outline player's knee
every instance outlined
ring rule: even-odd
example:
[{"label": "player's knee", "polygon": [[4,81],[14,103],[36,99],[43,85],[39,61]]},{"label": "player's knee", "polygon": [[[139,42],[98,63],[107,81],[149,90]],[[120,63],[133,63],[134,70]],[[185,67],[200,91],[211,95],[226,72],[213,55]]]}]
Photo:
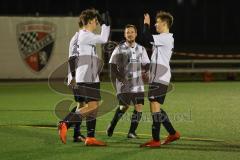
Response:
[{"label": "player's knee", "polygon": [[160,112],[160,103],[156,101],[154,101],[150,102],[151,106],[150,104],[151,110],[153,112]]},{"label": "player's knee", "polygon": [[142,104],[136,104],[135,106],[135,110],[138,112],[142,112]]},{"label": "player's knee", "polygon": [[78,102],[77,105],[78,110],[79,109],[85,106],[85,102]]},{"label": "player's knee", "polygon": [[121,111],[127,112],[126,111],[128,110],[129,106],[120,105],[119,107]]},{"label": "player's knee", "polygon": [[97,109],[98,105],[98,101],[92,100],[93,101],[88,101],[87,103],[89,107],[96,107]]}]

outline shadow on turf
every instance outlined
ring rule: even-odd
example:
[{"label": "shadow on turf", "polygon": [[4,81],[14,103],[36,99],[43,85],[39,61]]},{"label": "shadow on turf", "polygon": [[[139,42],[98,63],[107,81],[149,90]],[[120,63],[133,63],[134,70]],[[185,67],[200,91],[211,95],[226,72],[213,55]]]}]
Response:
[{"label": "shadow on turf", "polygon": [[187,144],[174,144],[170,145],[167,145],[160,148],[163,149],[167,149],[182,150],[187,151],[185,150],[194,151],[204,151],[208,152],[211,151],[228,152],[240,152],[240,146],[231,146],[231,147],[228,145],[221,144],[215,145],[205,145],[193,144],[195,145]]},{"label": "shadow on turf", "polygon": [[[224,142],[216,142],[211,141],[211,144],[199,144],[180,143],[178,142],[184,141],[186,140],[184,140],[180,140],[176,143],[174,143],[167,145],[163,145],[159,148],[152,148],[155,149],[170,149],[179,150],[204,151],[211,151],[230,152],[240,152],[240,145],[236,144],[227,144]],[[147,138],[141,138],[139,139],[123,139],[119,141],[112,141],[108,142],[110,145],[113,144],[115,145],[111,146],[109,147],[124,148],[134,148],[145,142],[145,141],[142,140]],[[208,143],[209,142],[203,141],[204,143]],[[134,144],[132,145],[126,145],[128,144]],[[189,140],[187,140],[187,141],[191,141]],[[194,141],[193,139],[192,143]],[[139,142],[140,141],[142,142]]]},{"label": "shadow on turf", "polygon": [[[138,148],[133,146],[131,147],[121,146],[117,145],[119,146],[109,146],[109,143],[107,147],[92,147],[94,146],[89,147],[82,145],[81,146],[80,145],[81,149],[87,148],[92,149],[90,148],[94,149],[98,149],[99,153],[101,153],[103,150],[104,156],[103,154],[99,154],[98,158],[93,158],[96,160],[113,159],[123,159],[124,155],[125,157],[125,159],[132,159],[129,157],[133,157],[138,154],[140,153],[136,151],[138,150],[136,149],[140,149]],[[110,151],[112,152],[104,152],[104,149],[105,151],[109,149],[110,148],[114,148],[114,149]],[[146,152],[147,154],[148,150],[142,150],[141,153]],[[122,151],[121,149],[124,148],[122,149],[127,149],[127,152],[126,150]],[[74,146],[79,148],[79,146],[78,144],[77,146]]]},{"label": "shadow on turf", "polygon": [[[182,150],[187,151],[185,150],[194,151],[204,151],[209,152],[209,151],[230,152],[240,152],[240,145],[238,144],[227,144],[227,142],[215,142],[211,141],[211,143],[204,141],[201,142],[207,143],[209,144],[199,144],[200,140],[196,141],[192,140],[191,142],[197,142],[193,144],[190,144],[185,142],[190,142],[190,140],[180,140],[176,143],[175,143],[167,145],[162,145],[161,148],[152,148],[155,149],[159,149]],[[51,133],[53,134],[39,132],[36,127],[36,130],[26,130],[26,128],[10,127],[3,127],[5,128],[0,131],[12,135],[16,135],[16,132],[20,139],[20,137],[33,138],[37,138],[45,141],[43,142],[47,144],[52,144],[57,143],[59,142],[58,138],[55,134]],[[144,143],[147,138],[133,139],[122,138],[118,140],[116,140],[113,138],[109,139],[106,137],[107,138],[102,138],[108,145],[108,147],[115,148],[137,148],[140,144]],[[86,147],[83,143],[79,143],[75,146],[78,147]],[[67,142],[70,144],[73,142]],[[120,138],[121,137],[117,137],[115,138]],[[183,142],[185,143],[180,143]]]},{"label": "shadow on turf", "polygon": [[[186,150],[193,151],[203,151],[207,152],[211,151],[226,152],[240,152],[240,148],[239,144],[238,146],[221,145],[205,145],[193,144],[195,145],[189,144],[173,144],[169,145],[163,145],[159,148],[145,148],[148,149],[158,149],[175,150],[181,150],[188,151]],[[107,142],[108,147],[119,149],[122,148],[130,148],[128,149],[138,148],[141,143],[134,142],[128,143],[123,143],[123,141],[119,142]],[[86,147],[82,142],[82,145],[76,145],[76,147]],[[97,148],[99,147],[95,147],[93,148]]]}]

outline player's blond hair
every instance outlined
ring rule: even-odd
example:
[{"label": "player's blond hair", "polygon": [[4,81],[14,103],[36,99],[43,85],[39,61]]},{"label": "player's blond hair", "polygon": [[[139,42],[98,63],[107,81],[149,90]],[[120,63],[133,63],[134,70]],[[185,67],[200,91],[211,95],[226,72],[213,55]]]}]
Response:
[{"label": "player's blond hair", "polygon": [[173,21],[174,19],[172,15],[168,12],[163,11],[159,11],[156,16],[156,20],[159,18],[163,21],[167,23],[169,29],[170,27],[171,29],[172,24],[173,26]]}]

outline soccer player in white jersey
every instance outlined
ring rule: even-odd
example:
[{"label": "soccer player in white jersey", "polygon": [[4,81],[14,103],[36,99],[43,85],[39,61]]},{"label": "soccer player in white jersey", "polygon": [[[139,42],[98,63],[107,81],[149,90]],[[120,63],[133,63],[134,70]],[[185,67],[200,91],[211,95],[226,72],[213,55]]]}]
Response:
[{"label": "soccer player in white jersey", "polygon": [[[68,85],[71,85],[75,101],[77,102],[77,106],[73,108],[69,114],[61,121],[60,120],[59,124],[63,121],[70,121],[70,118],[74,115],[72,114],[77,114],[76,111],[78,111],[78,110],[86,105],[84,101],[84,97],[80,96],[77,92],[77,88],[75,87],[76,83],[73,77],[75,77],[76,73],[75,74],[76,67],[76,63],[79,55],[77,50],[78,46],[77,43],[79,32],[79,31],[75,33],[75,35],[71,38],[69,46],[69,51],[68,70],[69,70],[68,77]],[[82,121],[80,118],[78,122],[75,122],[73,140],[73,142],[85,142],[85,136],[81,134],[80,129],[80,128]],[[79,30],[81,30],[83,26],[81,16],[79,16]],[[72,125],[70,122],[68,125],[68,129]]]},{"label": "soccer player in white jersey", "polygon": [[[100,20],[99,15],[97,11],[92,9],[88,9],[81,12],[81,16],[83,25],[83,29],[79,31],[77,43],[78,47],[77,52],[78,50],[78,58],[77,63],[76,74],[73,78],[71,82],[72,83],[76,82],[77,86],[77,94],[82,97],[84,97],[84,102],[88,105],[83,107],[78,110],[78,115],[75,114],[67,120],[62,122],[59,128],[60,136],[63,143],[66,143],[66,137],[68,125],[72,123],[77,122],[82,118],[86,118],[87,132],[87,136],[85,141],[85,145],[92,146],[105,146],[105,143],[96,139],[95,137],[96,119],[98,107],[98,102],[101,98],[100,93],[100,89],[99,72],[101,69],[100,61],[96,52],[96,44],[106,43],[108,39],[110,31],[109,21],[108,14],[105,14],[105,18]],[[103,23],[101,27],[101,33],[100,35],[92,33],[96,30],[98,23]]]},{"label": "soccer player in white jersey", "polygon": [[137,34],[137,29],[134,25],[130,25],[130,24],[125,26],[124,32],[124,36],[126,40],[125,42],[119,44],[115,49],[112,54],[109,62],[111,70],[110,71],[112,80],[117,92],[117,97],[119,101],[119,105],[116,110],[115,114],[111,122],[106,131],[108,136],[111,137],[113,133],[115,127],[117,123],[122,116],[127,110],[132,103],[134,106],[134,110],[131,119],[131,125],[129,131],[127,135],[128,138],[137,138],[136,130],[142,115],[142,107],[144,104],[144,85],[142,77],[142,68],[146,67],[150,62],[145,48],[134,41],[136,40]]},{"label": "soccer player in white jersey", "polygon": [[153,45],[153,52],[151,57],[150,76],[149,91],[148,95],[150,103],[150,109],[152,113],[153,124],[152,125],[152,137],[153,139],[139,146],[142,147],[160,147],[161,144],[160,139],[160,128],[161,122],[169,134],[168,136],[162,144],[167,144],[176,140],[180,138],[180,133],[175,130],[172,125],[165,111],[163,111],[160,107],[164,102],[165,96],[167,92],[168,86],[170,82],[171,74],[169,62],[172,55],[172,51],[174,46],[174,41],[173,34],[169,32],[169,28],[170,29],[173,23],[173,17],[169,12],[159,11],[156,16],[156,25],[155,23],[156,31],[160,34],[152,35],[150,31],[150,18],[149,14],[144,14],[144,29],[143,33],[146,40]]}]

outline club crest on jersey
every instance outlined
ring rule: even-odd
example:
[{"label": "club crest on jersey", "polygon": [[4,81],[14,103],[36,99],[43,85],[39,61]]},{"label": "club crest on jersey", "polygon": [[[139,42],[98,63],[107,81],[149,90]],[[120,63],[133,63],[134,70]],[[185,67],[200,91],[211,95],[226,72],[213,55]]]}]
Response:
[{"label": "club crest on jersey", "polygon": [[55,38],[56,28],[54,24],[48,22],[38,21],[31,21],[27,22],[21,23],[17,25],[17,37],[18,45],[21,56],[24,61],[33,71],[38,72],[42,70],[47,64],[51,56],[55,40]]}]

